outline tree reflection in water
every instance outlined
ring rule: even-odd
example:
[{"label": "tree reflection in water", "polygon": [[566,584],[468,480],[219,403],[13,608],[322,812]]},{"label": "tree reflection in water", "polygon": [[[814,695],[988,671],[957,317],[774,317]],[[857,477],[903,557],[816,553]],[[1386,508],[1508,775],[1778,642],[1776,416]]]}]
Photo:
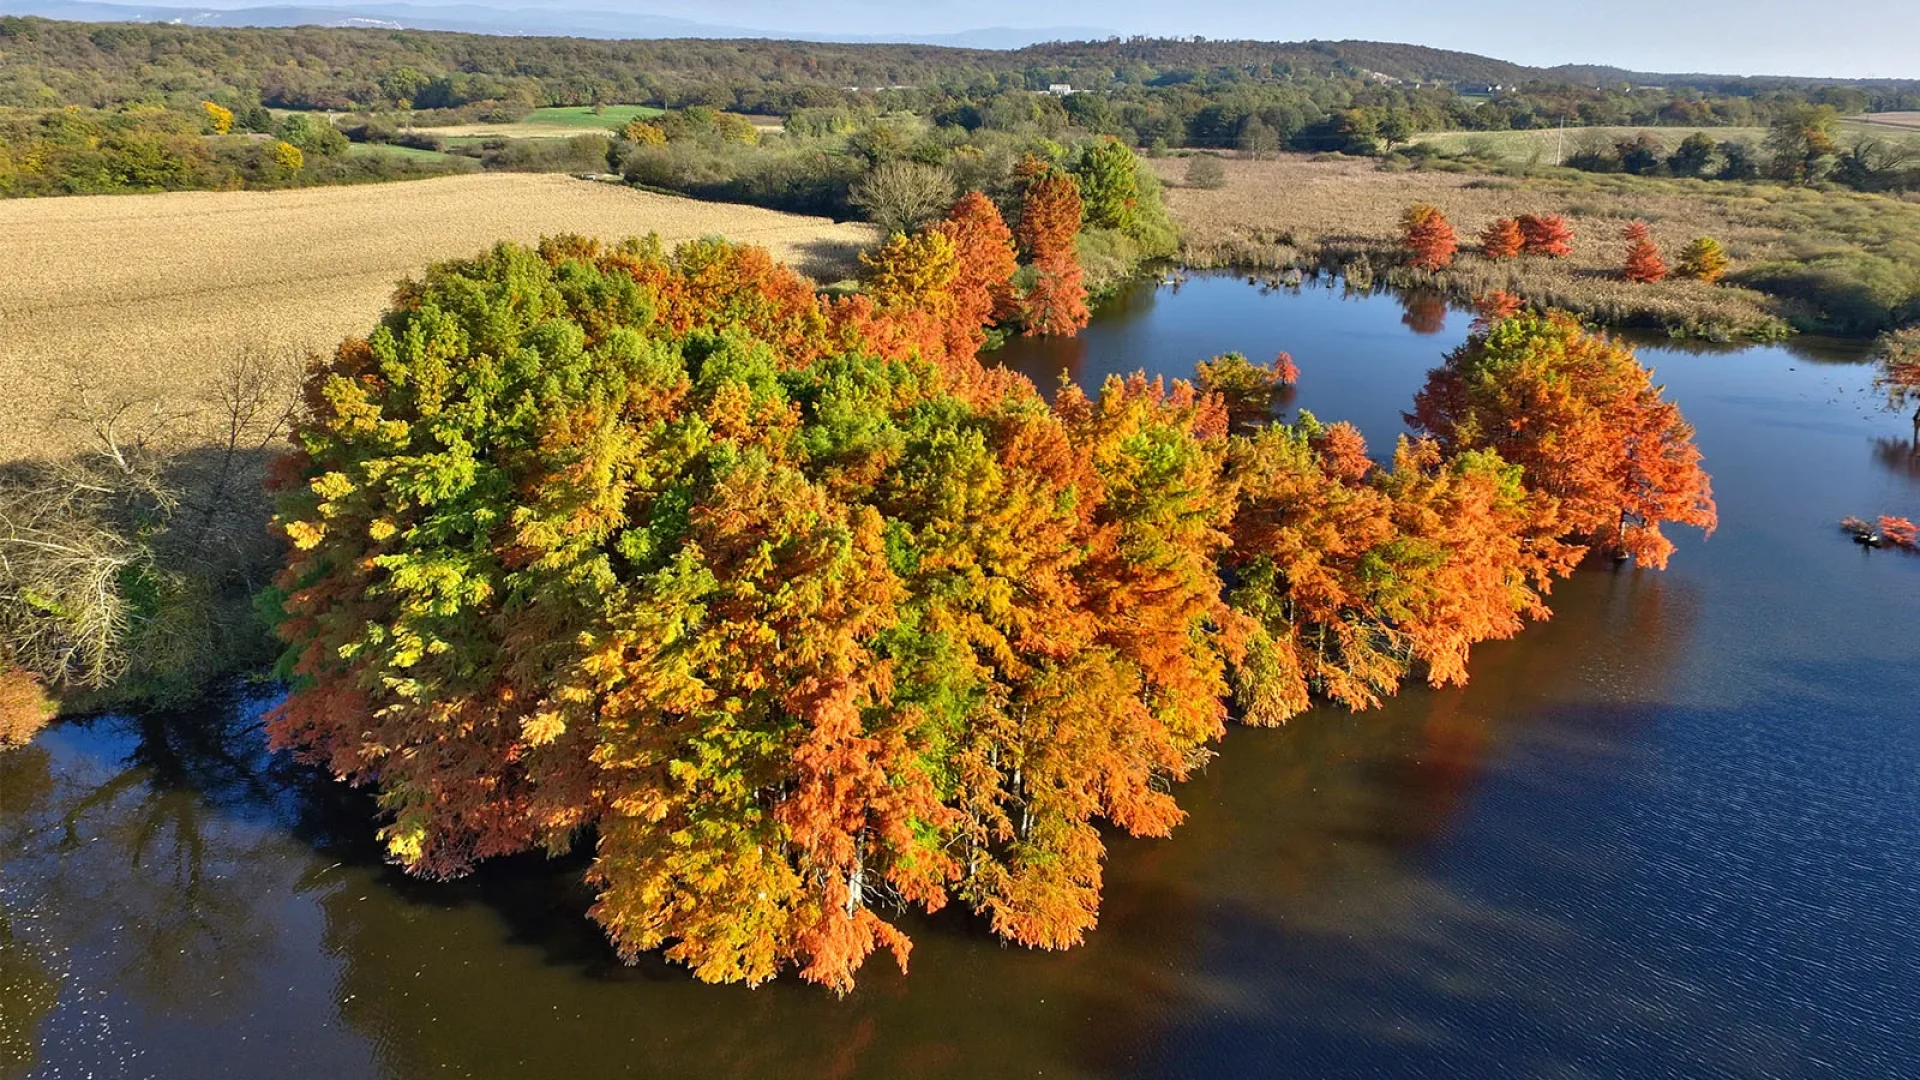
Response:
[{"label": "tree reflection in water", "polygon": [[1428,336],[1445,332],[1449,306],[1445,295],[1435,290],[1419,289],[1396,294],[1403,308],[1402,323],[1416,334]]},{"label": "tree reflection in water", "polygon": [[[202,1023],[228,1016],[252,997],[260,970],[275,959],[277,901],[291,892],[297,870],[279,852],[288,845],[280,827],[297,794],[269,764],[256,722],[261,702],[221,701],[184,714],[102,718],[59,726],[26,751],[0,756],[0,868],[6,909],[33,912],[34,944],[87,973],[88,983],[123,996],[151,1015]],[[6,979],[25,978],[8,962]],[[6,990],[10,1023],[15,992]]]}]

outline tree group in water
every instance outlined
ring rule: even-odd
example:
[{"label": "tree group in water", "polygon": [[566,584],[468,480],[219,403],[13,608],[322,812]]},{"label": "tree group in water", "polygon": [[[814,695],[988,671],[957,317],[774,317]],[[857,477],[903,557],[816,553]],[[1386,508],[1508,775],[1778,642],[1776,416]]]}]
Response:
[{"label": "tree group in water", "polygon": [[[1424,431],[1377,464],[1352,425],[1273,422],[1272,391],[1295,371],[1222,356],[1194,383],[1111,378],[1093,394],[1067,385],[1050,405],[1027,380],[978,361],[983,326],[1014,306],[1014,235],[987,200],[968,195],[943,225],[892,241],[869,260],[869,292],[836,300],[749,246],[557,239],[439,266],[401,291],[383,323],[311,373],[295,452],[276,473],[290,560],[279,581],[291,695],[270,720],[274,742],[378,792],[388,853],[411,872],[445,878],[493,855],[593,842],[594,916],[625,956],[659,948],[706,980],[758,983],[788,968],[843,992],[876,948],[906,960],[910,945],[890,913],[962,903],[1009,941],[1051,949],[1076,945],[1095,923],[1102,886],[1101,820],[1138,836],[1165,836],[1183,819],[1172,787],[1207,760],[1231,713],[1254,725],[1280,724],[1320,700],[1371,708],[1412,675],[1436,685],[1465,682],[1471,645],[1515,634],[1589,547],[1665,561],[1662,520],[1712,526],[1713,506],[1689,429],[1626,349],[1560,318],[1518,314],[1487,327],[1436,371],[1412,414]],[[1018,230],[1035,257],[1058,259],[1044,214]]]}]

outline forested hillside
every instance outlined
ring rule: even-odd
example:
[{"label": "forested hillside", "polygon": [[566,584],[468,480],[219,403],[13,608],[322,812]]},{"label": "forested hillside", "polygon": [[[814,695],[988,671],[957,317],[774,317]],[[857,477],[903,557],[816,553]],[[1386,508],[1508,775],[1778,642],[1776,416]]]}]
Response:
[{"label": "forested hillside", "polygon": [[[1051,43],[1010,52],[900,44],[838,44],[743,40],[597,40],[350,29],[217,29],[122,23],[92,25],[0,16],[0,106],[35,107],[252,96],[273,107],[354,110],[384,107],[442,108],[492,102],[511,107],[623,101],[677,105],[700,104],[784,113],[801,107],[843,104],[858,94],[893,94],[889,103],[912,109],[953,97],[976,100],[1004,91],[1042,90],[1057,83],[1145,98],[1202,95],[1216,100],[1261,84],[1288,83],[1322,108],[1415,93],[1417,82],[1449,99],[1458,86],[1505,87],[1508,95],[1584,89],[1587,97],[1636,97],[1624,123],[1655,115],[1669,97],[1699,98],[1698,89],[1626,93],[1629,83],[1591,69],[1541,70],[1470,54],[1406,45],[1363,42],[1266,42],[1146,39]],[[1821,97],[1824,103],[1857,110],[1916,107],[1915,84],[1877,84]],[[1722,80],[1713,89],[1718,95],[1742,99],[1789,92],[1783,83]],[[1531,110],[1508,108],[1496,126],[1513,126],[1513,115]],[[1641,85],[1658,77],[1631,75]]]}]

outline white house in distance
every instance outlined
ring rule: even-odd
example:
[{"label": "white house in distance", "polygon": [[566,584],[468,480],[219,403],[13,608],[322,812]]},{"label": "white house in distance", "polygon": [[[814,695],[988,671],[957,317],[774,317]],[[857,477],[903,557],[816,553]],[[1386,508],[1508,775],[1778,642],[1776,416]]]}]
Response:
[{"label": "white house in distance", "polygon": [[1053,83],[1048,85],[1047,94],[1054,96],[1068,96],[1075,92],[1071,84],[1065,83]]}]

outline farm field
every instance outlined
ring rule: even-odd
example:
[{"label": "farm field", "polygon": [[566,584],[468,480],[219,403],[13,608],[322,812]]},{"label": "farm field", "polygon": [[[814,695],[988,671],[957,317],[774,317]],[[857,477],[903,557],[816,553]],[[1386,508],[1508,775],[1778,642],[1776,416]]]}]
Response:
[{"label": "farm field", "polygon": [[636,119],[643,119],[661,115],[662,109],[633,105],[606,106],[597,114],[591,106],[538,108],[518,122],[500,123],[479,123],[417,127],[412,130],[453,138],[489,136],[523,138],[560,138],[604,132],[622,127]]},{"label": "farm field", "polygon": [[202,192],[0,201],[0,264],[13,268],[0,283],[0,383],[9,387],[8,407],[0,418],[0,461],[68,448],[74,435],[55,423],[55,406],[77,374],[109,393],[186,405],[237,349],[325,349],[373,326],[399,281],[417,275],[431,262],[474,254],[505,238],[530,242],[543,235],[572,232],[610,239],[656,232],[668,243],[713,234],[768,247],[776,257],[820,278],[841,276],[875,236],[871,227],[733,205],[708,203],[546,174],[495,173],[388,184],[265,192]]},{"label": "farm field", "polygon": [[1849,118],[1849,123],[1865,127],[1884,128],[1892,128],[1920,134],[1920,111],[1909,111],[1905,112],[1890,112],[1864,115]]}]

